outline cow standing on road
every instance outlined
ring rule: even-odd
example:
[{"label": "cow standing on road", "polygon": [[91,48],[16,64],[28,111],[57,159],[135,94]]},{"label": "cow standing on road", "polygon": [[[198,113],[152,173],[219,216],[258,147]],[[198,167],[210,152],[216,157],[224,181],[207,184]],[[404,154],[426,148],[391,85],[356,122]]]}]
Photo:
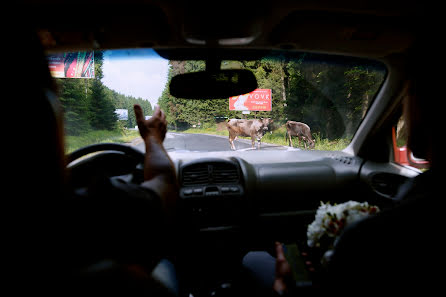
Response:
[{"label": "cow standing on road", "polygon": [[265,133],[268,129],[268,125],[269,125],[274,121],[268,117],[264,119],[254,119],[250,120],[238,119],[232,119],[228,120],[227,124],[227,128],[229,132],[229,140],[231,147],[231,149],[236,150],[234,143],[234,140],[236,140],[237,136],[247,137],[251,137],[252,144],[252,148],[255,148],[255,141],[257,138],[258,144],[258,149],[260,149],[261,139]]},{"label": "cow standing on road", "polygon": [[312,139],[310,127],[307,124],[299,122],[291,121],[287,121],[286,126],[288,139],[289,141],[289,146],[293,146],[292,141],[292,136],[297,136],[298,140],[298,146],[299,144],[299,140],[302,140],[305,146],[305,150],[307,148],[307,144],[308,142],[310,148],[314,148],[315,144],[314,140]]}]

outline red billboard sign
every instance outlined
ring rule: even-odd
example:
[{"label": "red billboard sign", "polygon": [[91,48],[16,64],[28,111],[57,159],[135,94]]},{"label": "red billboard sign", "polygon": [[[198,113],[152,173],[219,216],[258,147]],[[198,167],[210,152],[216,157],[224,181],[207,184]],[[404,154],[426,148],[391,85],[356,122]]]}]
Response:
[{"label": "red billboard sign", "polygon": [[94,78],[94,52],[92,51],[90,52],[75,52],[69,53],[53,54],[48,56],[48,63],[50,71],[52,76],[58,78]]},{"label": "red billboard sign", "polygon": [[272,111],[272,106],[271,89],[256,89],[249,93],[243,95],[235,96],[229,98],[229,110],[264,111]]}]

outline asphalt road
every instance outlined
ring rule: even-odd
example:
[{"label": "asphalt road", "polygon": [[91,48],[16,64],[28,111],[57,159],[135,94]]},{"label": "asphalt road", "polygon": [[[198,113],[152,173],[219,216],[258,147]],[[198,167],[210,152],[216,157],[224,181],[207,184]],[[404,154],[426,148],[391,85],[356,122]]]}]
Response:
[{"label": "asphalt road", "polygon": [[[227,136],[222,136],[202,134],[176,133],[168,132],[165,139],[164,144],[165,147],[168,152],[201,152],[224,151],[231,151],[230,144]],[[238,151],[243,150],[252,150],[251,140],[239,139],[234,142],[235,146]],[[287,147],[262,143],[261,146],[261,150],[282,149],[286,150]],[[146,150],[143,143],[139,143],[136,147],[142,151]]]}]

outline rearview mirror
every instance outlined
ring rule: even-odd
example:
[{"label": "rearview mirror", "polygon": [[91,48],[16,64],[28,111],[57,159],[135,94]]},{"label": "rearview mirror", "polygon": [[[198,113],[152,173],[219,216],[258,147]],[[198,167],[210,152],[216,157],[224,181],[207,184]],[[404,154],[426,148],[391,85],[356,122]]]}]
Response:
[{"label": "rearview mirror", "polygon": [[257,87],[257,82],[253,73],[249,70],[237,69],[224,69],[226,70],[205,71],[182,74],[173,77],[169,85],[171,95],[179,98],[194,99],[221,99],[248,93],[256,89]]}]

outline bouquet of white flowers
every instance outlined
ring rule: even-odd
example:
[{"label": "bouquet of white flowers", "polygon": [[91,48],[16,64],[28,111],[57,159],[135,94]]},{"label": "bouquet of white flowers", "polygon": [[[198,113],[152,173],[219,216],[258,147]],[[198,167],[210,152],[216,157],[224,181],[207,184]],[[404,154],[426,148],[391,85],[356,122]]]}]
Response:
[{"label": "bouquet of white flowers", "polygon": [[349,201],[344,203],[332,205],[329,203],[324,203],[322,202],[316,213],[315,220],[308,226],[307,233],[307,243],[309,247],[313,247],[320,248],[325,251],[332,249],[335,242],[346,226],[353,222],[375,213],[379,211],[379,207],[370,205],[366,202],[361,203],[354,201]]}]

